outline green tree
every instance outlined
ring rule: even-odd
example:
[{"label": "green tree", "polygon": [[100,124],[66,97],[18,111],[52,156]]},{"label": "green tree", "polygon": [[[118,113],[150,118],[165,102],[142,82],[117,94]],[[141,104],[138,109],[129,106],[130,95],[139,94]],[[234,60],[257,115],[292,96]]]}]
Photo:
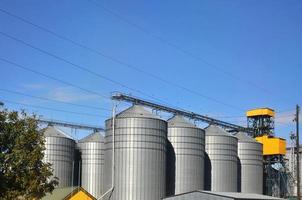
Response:
[{"label": "green tree", "polygon": [[35,116],[32,117],[28,115],[23,111],[19,112],[9,111],[0,106],[0,199],[41,199],[46,193],[51,192],[58,183],[57,178],[50,179],[52,173],[51,164],[43,162],[44,153],[45,147],[44,148],[45,138],[38,128],[38,123]]}]

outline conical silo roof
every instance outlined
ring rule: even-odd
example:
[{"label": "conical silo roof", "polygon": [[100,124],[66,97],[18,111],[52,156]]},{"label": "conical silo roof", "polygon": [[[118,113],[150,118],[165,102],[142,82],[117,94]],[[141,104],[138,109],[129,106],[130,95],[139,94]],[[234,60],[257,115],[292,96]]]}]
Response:
[{"label": "conical silo roof", "polygon": [[138,118],[150,118],[159,119],[159,117],[146,110],[143,106],[138,105],[134,105],[129,108],[123,111],[117,115],[117,118],[133,118],[131,117]]},{"label": "conical silo roof", "polygon": [[103,135],[99,132],[95,132],[87,136],[80,140],[79,139],[79,143],[92,142],[103,142],[104,140]]},{"label": "conical silo roof", "polygon": [[43,130],[44,137],[45,136],[46,137],[59,137],[72,139],[71,137],[64,132],[58,129],[51,125],[47,127]]},{"label": "conical silo roof", "polygon": [[239,142],[251,142],[258,143],[256,140],[248,136],[244,133],[243,132],[239,132],[234,136],[238,138]]},{"label": "conical silo roof", "polygon": [[211,125],[205,128],[206,134],[207,135],[218,135],[225,136],[229,136],[234,137],[231,135],[223,129],[222,128],[215,125]]},{"label": "conical silo roof", "polygon": [[173,116],[171,119],[168,120],[168,126],[171,127],[179,127],[192,128],[196,128],[196,126],[185,119],[183,118],[185,117],[178,115]]}]

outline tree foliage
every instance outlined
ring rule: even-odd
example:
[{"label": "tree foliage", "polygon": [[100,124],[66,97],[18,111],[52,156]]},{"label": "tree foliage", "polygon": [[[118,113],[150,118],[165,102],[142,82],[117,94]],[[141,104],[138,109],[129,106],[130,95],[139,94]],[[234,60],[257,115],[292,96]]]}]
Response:
[{"label": "tree foliage", "polygon": [[35,116],[32,117],[27,115],[24,111],[18,112],[13,111],[13,112],[0,108],[0,199],[39,199],[49,192],[51,192],[58,183],[57,179],[49,179],[52,175],[52,170],[49,163],[44,163],[43,161],[45,146],[44,148],[45,138],[38,128],[38,123]]}]

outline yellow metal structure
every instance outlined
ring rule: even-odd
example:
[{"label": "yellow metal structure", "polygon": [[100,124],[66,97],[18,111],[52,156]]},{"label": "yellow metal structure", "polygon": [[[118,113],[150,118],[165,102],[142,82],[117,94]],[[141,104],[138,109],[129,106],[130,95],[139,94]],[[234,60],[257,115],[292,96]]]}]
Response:
[{"label": "yellow metal structure", "polygon": [[257,109],[253,109],[246,112],[246,116],[248,117],[263,116],[267,116],[274,117],[275,115],[275,113],[273,109],[267,108],[261,108]]},{"label": "yellow metal structure", "polygon": [[264,156],[273,155],[285,155],[286,153],[286,141],[285,139],[271,136],[263,135],[265,136],[260,136],[255,138],[258,142],[263,144],[263,154]]},{"label": "yellow metal structure", "polygon": [[67,199],[70,200],[94,200],[96,199],[91,196],[92,195],[86,194],[88,193],[82,190],[80,190],[70,196],[68,197],[70,198],[64,198],[67,200]]},{"label": "yellow metal structure", "polygon": [[52,193],[49,193],[44,197],[40,200],[96,200],[96,198],[94,197],[81,187],[66,187],[62,188],[55,188]]}]

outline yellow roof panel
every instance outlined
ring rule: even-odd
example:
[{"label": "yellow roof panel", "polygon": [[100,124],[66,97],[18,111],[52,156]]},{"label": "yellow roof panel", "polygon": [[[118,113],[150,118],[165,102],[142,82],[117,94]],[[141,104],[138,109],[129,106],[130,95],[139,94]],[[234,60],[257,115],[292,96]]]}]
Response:
[{"label": "yellow roof panel", "polygon": [[253,109],[246,112],[246,116],[248,117],[259,116],[269,116],[274,117],[275,115],[275,113],[273,109],[267,108],[260,108],[256,109]]}]

